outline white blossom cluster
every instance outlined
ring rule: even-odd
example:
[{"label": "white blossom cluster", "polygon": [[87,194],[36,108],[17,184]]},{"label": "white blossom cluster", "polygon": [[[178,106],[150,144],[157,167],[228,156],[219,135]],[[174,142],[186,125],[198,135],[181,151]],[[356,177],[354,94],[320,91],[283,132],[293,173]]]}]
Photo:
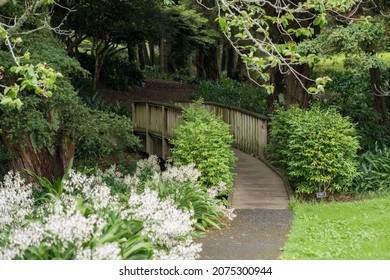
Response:
[{"label": "white blossom cluster", "polygon": [[99,246],[93,249],[87,248],[82,249],[77,251],[75,259],[78,260],[118,260],[122,259],[120,254],[121,250],[119,245],[116,241],[111,243],[107,243]]},{"label": "white blossom cluster", "polygon": [[74,195],[79,195],[83,198],[89,201],[93,204],[92,207],[96,210],[100,210],[106,208],[117,209],[119,201],[118,197],[111,194],[111,189],[103,182],[101,177],[97,176],[88,176],[71,170],[69,174],[68,180],[64,181],[64,191],[69,194]]},{"label": "white blossom cluster", "polygon": [[161,173],[161,179],[173,183],[179,183],[190,182],[194,184],[197,184],[198,180],[201,175],[201,172],[197,169],[195,168],[195,164],[192,163],[187,165],[179,167],[169,165],[165,171]]},{"label": "white blossom cluster", "polygon": [[23,221],[26,216],[31,215],[33,208],[32,189],[32,185],[28,184],[21,178],[20,174],[10,171],[9,173],[5,175],[3,182],[0,182],[0,231],[5,229],[6,226],[10,226],[13,224],[17,224]]},{"label": "white blossom cluster", "polygon": [[199,258],[200,255],[199,255],[202,250],[202,244],[198,243],[193,243],[193,241],[191,237],[190,237],[185,240],[179,243],[169,251],[163,250],[156,250],[154,253],[154,259],[157,260],[191,260]]},{"label": "white blossom cluster", "polygon": [[0,248],[0,259],[12,259],[19,256],[22,256],[25,250],[32,246],[38,246],[43,243],[48,249],[60,243],[64,251],[70,246],[76,246],[80,250],[84,244],[100,234],[102,229],[105,225],[104,220],[96,215],[91,215],[84,217],[76,208],[77,203],[73,197],[65,196],[63,200],[57,199],[53,202],[47,204],[39,210],[48,214],[43,217],[42,221],[31,221],[23,227],[16,227],[10,230],[9,235],[9,240],[7,246]]},{"label": "white blossom cluster", "polygon": [[137,176],[141,174],[142,172],[146,171],[150,171],[152,174],[160,172],[159,161],[158,157],[156,155],[152,155],[147,159],[143,159],[138,161],[137,164],[137,168],[135,174],[135,176]]},{"label": "white blossom cluster", "polygon": [[227,184],[224,182],[219,182],[217,186],[210,187],[207,191],[210,197],[215,198],[218,194],[223,192],[227,190]]},{"label": "white blossom cluster", "polygon": [[[181,259],[195,259],[198,255],[200,246],[193,243],[191,238],[189,235],[193,230],[193,225],[195,222],[192,218],[193,214],[191,211],[178,209],[173,200],[169,198],[164,201],[160,200],[158,193],[147,188],[139,196],[136,192],[132,192],[129,202],[131,212],[124,213],[130,218],[143,221],[144,225],[144,232],[152,242],[159,247],[168,248],[170,252],[176,252],[175,257],[180,252],[186,253],[177,258]],[[156,254],[153,258],[158,258],[162,256],[162,254]]]}]

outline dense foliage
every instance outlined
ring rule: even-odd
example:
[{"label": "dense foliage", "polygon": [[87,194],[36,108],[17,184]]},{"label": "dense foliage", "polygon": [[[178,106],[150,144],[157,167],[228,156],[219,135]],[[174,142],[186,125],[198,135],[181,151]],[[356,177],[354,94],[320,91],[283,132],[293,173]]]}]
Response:
[{"label": "dense foliage", "polygon": [[385,147],[381,149],[377,147],[374,151],[369,151],[359,156],[359,174],[354,183],[354,190],[357,192],[371,192],[390,191],[390,147]]},{"label": "dense foliage", "polygon": [[174,259],[193,259],[198,257],[202,247],[192,241],[196,228],[204,229],[211,226],[217,227],[222,223],[218,220],[223,217],[231,218],[231,212],[226,210],[216,198],[214,193],[204,191],[197,183],[199,172],[191,166],[170,167],[164,172],[160,171],[156,158],[139,161],[135,174],[125,176],[113,167],[103,172],[98,170],[94,175],[85,175],[72,170],[63,178],[61,191],[52,192],[50,188],[40,189],[24,182],[20,175],[10,172],[0,184],[0,196],[5,199],[0,210],[0,259]]},{"label": "dense foliage", "polygon": [[370,93],[369,76],[367,72],[357,71],[346,71],[342,72],[327,72],[332,79],[329,83],[325,94],[321,96],[317,96],[316,100],[324,109],[330,107],[335,109],[344,116],[348,116],[356,125],[356,130],[360,137],[360,145],[364,151],[375,149],[375,145],[383,146],[390,145],[390,128],[381,124],[381,115],[372,107],[373,97]]},{"label": "dense foliage", "polygon": [[[144,82],[144,77],[141,71],[137,67],[134,62],[129,62],[127,58],[122,56],[118,54],[107,58],[102,66],[100,75],[101,83],[110,88],[115,90],[126,91],[130,90],[134,88],[143,86]],[[91,73],[94,73],[95,62],[95,58],[87,53],[77,55],[81,65]]]},{"label": "dense foliage", "polygon": [[231,192],[233,185],[233,176],[232,171],[235,161],[235,157],[232,149],[233,139],[228,125],[207,110],[198,102],[183,110],[182,120],[176,130],[176,139],[172,140],[173,147],[171,151],[171,158],[176,166],[182,166],[193,162],[202,174],[200,182],[206,189],[220,184],[226,184],[226,188],[220,195]]},{"label": "dense foliage", "polygon": [[213,81],[200,81],[198,85],[198,91],[194,95],[194,99],[202,98],[206,101],[210,101],[238,107],[261,114],[265,114],[267,110],[267,103],[266,98],[267,94],[265,90],[248,83],[243,83],[224,77],[217,82]]},{"label": "dense foliage", "polygon": [[343,117],[333,109],[329,109],[325,110],[315,106],[311,109],[305,110],[293,107],[287,110],[279,109],[272,118],[269,149],[269,154],[273,162],[282,167],[292,182],[297,192],[304,193],[312,193],[320,191],[336,192],[349,190],[354,178],[358,175],[357,170],[356,152],[359,147],[359,143],[354,125],[348,119]]}]

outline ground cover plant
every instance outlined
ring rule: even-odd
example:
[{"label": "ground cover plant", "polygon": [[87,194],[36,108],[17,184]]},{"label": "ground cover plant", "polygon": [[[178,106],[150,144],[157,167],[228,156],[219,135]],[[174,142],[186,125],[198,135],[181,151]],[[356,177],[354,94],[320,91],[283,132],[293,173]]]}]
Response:
[{"label": "ground cover plant", "polygon": [[98,170],[92,174],[86,175],[69,169],[62,180],[51,183],[47,179],[35,176],[44,188],[39,188],[24,181],[18,173],[9,172],[0,184],[0,259],[194,259],[198,257],[202,247],[193,241],[193,237],[199,235],[196,229],[204,230],[209,227],[218,227],[222,224],[221,219],[231,218],[233,214],[223,206],[220,200],[215,198],[215,193],[203,191],[198,184],[199,172],[192,165],[179,167],[169,167],[162,173],[154,156],[148,159],[139,161],[134,175],[124,175],[113,167],[105,171]]},{"label": "ground cover plant", "polygon": [[361,193],[390,191],[390,148],[388,147],[380,148],[376,147],[375,151],[368,151],[359,156],[359,175],[355,180],[354,187],[354,191]]},{"label": "ground cover plant", "polygon": [[390,197],[387,193],[385,196],[345,203],[336,202],[328,203],[303,203],[299,202],[295,203],[293,209],[295,214],[292,227],[280,258],[285,260],[300,259],[371,259],[379,260],[383,259],[390,260],[390,231],[389,233],[390,222],[388,215],[390,208]]}]

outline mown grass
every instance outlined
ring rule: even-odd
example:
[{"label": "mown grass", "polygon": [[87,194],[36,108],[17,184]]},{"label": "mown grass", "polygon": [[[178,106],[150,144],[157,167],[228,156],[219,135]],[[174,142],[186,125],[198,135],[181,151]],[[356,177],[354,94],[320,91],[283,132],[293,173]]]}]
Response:
[{"label": "mown grass", "polygon": [[289,260],[294,259],[315,259],[319,260],[350,259],[371,259],[375,260],[390,259],[390,195],[346,203],[337,202],[327,203],[312,203],[298,202],[294,204],[294,210],[295,214],[291,230],[283,252],[280,258]]}]

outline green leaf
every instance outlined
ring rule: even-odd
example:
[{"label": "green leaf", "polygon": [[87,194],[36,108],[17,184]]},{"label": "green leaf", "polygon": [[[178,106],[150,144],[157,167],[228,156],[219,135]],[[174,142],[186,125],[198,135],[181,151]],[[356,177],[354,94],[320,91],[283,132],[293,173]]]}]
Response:
[{"label": "green leaf", "polygon": [[24,56],[24,57],[26,60],[30,60],[30,53],[28,52],[26,52]]}]

